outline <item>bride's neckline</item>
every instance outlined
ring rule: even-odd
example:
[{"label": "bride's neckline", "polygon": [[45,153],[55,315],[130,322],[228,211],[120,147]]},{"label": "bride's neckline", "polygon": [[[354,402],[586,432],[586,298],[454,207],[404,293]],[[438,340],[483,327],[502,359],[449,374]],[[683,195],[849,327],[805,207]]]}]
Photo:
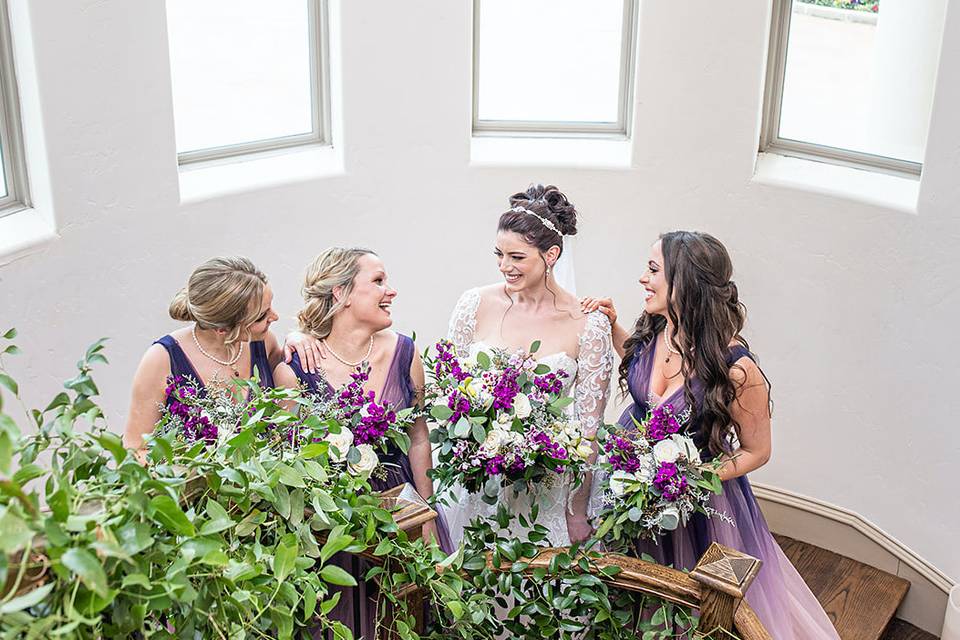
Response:
[{"label": "bride's neckline", "polygon": [[[542,361],[555,356],[563,356],[572,362],[576,362],[576,359],[564,350],[553,352],[553,353],[542,355],[538,353],[534,355],[534,359],[538,361]],[[477,340],[473,344],[504,351],[508,353],[514,353],[525,350],[521,348],[513,349],[492,344],[484,340]]]}]

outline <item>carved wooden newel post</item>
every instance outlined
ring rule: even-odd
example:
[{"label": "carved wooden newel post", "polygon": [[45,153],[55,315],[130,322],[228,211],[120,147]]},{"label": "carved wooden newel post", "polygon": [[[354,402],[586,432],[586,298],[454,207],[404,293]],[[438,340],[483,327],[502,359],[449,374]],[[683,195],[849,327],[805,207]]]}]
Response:
[{"label": "carved wooden newel post", "polygon": [[718,629],[733,632],[735,628],[734,618],[747,590],[760,569],[761,561],[738,551],[713,542],[689,575],[701,585],[700,626],[697,637],[703,637]]}]

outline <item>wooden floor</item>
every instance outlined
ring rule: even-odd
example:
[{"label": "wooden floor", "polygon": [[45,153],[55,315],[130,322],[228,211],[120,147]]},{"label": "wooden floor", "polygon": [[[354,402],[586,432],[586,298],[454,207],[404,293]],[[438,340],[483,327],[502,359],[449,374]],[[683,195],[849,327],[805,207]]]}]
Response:
[{"label": "wooden floor", "polygon": [[881,640],[937,640],[937,637],[899,619],[894,619],[888,627]]},{"label": "wooden floor", "polygon": [[929,640],[929,636],[919,635],[904,635],[884,636],[885,632],[910,585],[907,580],[821,548],[783,536],[776,536],[785,554],[797,569],[822,605],[836,628],[842,640]]}]

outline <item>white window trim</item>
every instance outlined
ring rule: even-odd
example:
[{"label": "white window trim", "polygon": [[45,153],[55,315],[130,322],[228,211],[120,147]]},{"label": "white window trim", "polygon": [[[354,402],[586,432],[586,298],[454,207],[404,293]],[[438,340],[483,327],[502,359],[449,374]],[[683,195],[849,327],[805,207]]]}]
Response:
[{"label": "white window trim", "polygon": [[473,0],[473,82],[472,127],[474,136],[560,137],[629,139],[631,133],[636,51],[638,0],[623,0],[622,34],[621,41],[619,99],[617,121],[612,123],[549,121],[496,120],[481,120],[479,116],[480,0]]},{"label": "white window trim", "polygon": [[311,95],[311,108],[312,130],[308,133],[177,153],[179,165],[210,161],[305,145],[331,145],[329,45],[329,32],[327,0],[308,0]]},{"label": "white window trim", "polygon": [[779,135],[783,91],[793,0],[773,0],[766,80],[764,92],[763,121],[760,139],[760,151],[895,175],[917,177],[921,174],[923,164],[894,158],[784,138]]},{"label": "white window trim", "polygon": [[0,199],[0,218],[31,206],[29,192],[20,115],[19,94],[17,87],[8,9],[6,0],[0,0],[0,69],[0,89],[2,96],[0,103],[0,146],[2,146],[2,168],[6,183],[7,195]]}]

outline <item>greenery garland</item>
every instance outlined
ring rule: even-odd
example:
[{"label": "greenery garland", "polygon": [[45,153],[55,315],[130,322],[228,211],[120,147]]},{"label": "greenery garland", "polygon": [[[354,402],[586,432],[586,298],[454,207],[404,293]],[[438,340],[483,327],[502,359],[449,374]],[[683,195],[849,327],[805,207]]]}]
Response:
[{"label": "greenery garland", "polygon": [[[312,630],[329,630],[335,638],[353,639],[352,631],[329,616],[339,597],[334,587],[355,585],[357,579],[332,562],[336,554],[366,552],[381,560],[364,577],[380,583],[380,623],[396,638],[528,638],[648,640],[692,635],[697,618],[652,596],[640,596],[613,588],[588,569],[600,557],[593,543],[555,555],[547,568],[526,571],[548,532],[536,522],[537,512],[513,515],[503,508],[488,521],[476,520],[466,533],[466,545],[448,557],[435,546],[407,538],[363,477],[340,472],[322,441],[294,452],[278,427],[299,419],[281,408],[281,401],[300,400],[299,391],[270,390],[254,393],[244,425],[219,448],[186,442],[170,433],[150,438],[146,465],[139,463],[116,435],[105,428],[103,413],[93,399],[100,393],[91,376],[92,365],[105,362],[102,339],[90,347],[77,365],[78,373],[44,410],[27,411],[35,433],[24,435],[0,405],[0,638],[167,638],[190,639],[307,638]],[[0,385],[19,399],[19,386],[3,367],[3,355],[18,354],[11,329],[0,344]],[[402,594],[415,585],[429,605],[427,630],[420,636],[415,632],[419,612]],[[515,520],[525,533],[517,538]]]}]

